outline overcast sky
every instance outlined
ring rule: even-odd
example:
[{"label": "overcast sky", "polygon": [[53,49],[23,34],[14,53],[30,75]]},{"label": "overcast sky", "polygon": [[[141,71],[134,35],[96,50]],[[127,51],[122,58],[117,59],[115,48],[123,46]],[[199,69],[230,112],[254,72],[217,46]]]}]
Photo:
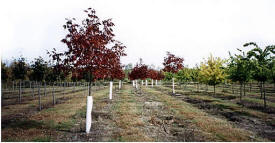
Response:
[{"label": "overcast sky", "polygon": [[268,45],[275,44],[275,1],[261,0],[134,0],[77,0],[73,1],[63,0],[7,0],[1,2],[0,7],[1,19],[0,28],[1,60],[16,58],[22,55],[30,61],[39,56],[49,59],[46,51],[55,48],[59,50],[64,50],[65,46],[60,41],[67,32],[61,27],[65,22],[65,18],[70,18],[74,17],[79,20],[85,16],[83,10],[89,7],[94,8],[101,19],[112,18],[115,25],[115,29],[116,38],[127,46],[126,52],[128,56],[122,58],[122,64],[135,63],[142,57],[145,63],[151,65],[161,66],[166,52],[169,51],[185,59],[184,64],[193,67],[197,62],[198,64],[211,53],[215,56],[226,58],[228,57],[228,51],[236,52],[236,48],[241,48],[244,43],[252,41],[263,47]]}]

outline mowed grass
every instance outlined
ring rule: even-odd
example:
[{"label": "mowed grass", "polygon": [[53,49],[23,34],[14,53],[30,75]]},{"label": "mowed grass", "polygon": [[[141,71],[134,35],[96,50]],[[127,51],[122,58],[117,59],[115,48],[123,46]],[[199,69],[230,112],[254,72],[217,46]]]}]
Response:
[{"label": "mowed grass", "polygon": [[115,102],[116,102],[113,106],[113,111],[115,115],[115,123],[119,131],[115,136],[113,140],[114,141],[136,141],[134,142],[143,141],[155,141],[151,138],[149,138],[141,128],[145,126],[141,118],[141,113],[138,107],[138,103],[136,101],[136,95],[134,95],[133,90],[130,86],[125,86],[124,88],[118,96]]},{"label": "mowed grass", "polygon": [[[40,142],[45,141],[56,141],[56,136],[60,134],[59,130],[60,131],[69,131],[75,124],[77,120],[74,117],[81,111],[85,111],[82,109],[86,108],[87,97],[83,96],[83,92],[77,92],[65,95],[72,97],[64,103],[55,105],[54,107],[43,110],[30,116],[26,119],[22,121],[16,121],[16,125],[9,126],[2,130],[2,141],[36,141]],[[109,91],[106,89],[98,91],[92,93],[94,97],[105,95]],[[37,123],[30,127],[30,122]],[[87,92],[86,89],[84,92]]]},{"label": "mowed grass", "polygon": [[150,88],[146,88],[145,91],[154,96],[164,103],[170,110],[174,112],[174,115],[182,119],[183,120],[191,120],[194,125],[207,137],[209,141],[262,141],[264,140],[260,138],[252,139],[255,135],[248,131],[238,128],[235,127],[225,120],[219,119],[204,112],[195,107],[194,107],[190,104],[176,98],[166,93]]},{"label": "mowed grass", "polygon": [[[205,95],[202,93],[195,93],[191,95],[186,95],[188,98],[193,99],[209,102],[210,105],[216,105],[221,107],[225,109],[229,109],[233,111],[241,113],[254,117],[261,118],[265,120],[271,116],[261,111],[251,109],[244,107],[241,105],[235,103],[236,100],[239,101],[239,98],[237,98],[231,101],[227,100],[223,100],[219,98],[214,97],[210,95],[209,94]],[[246,96],[242,98],[243,101],[247,101],[258,104],[263,104],[263,100],[261,99],[251,98]],[[158,89],[162,90],[163,93],[167,93],[167,94],[172,92],[172,89],[168,87],[159,86]],[[189,92],[182,89],[179,90],[176,90],[176,94],[177,93],[185,95],[186,92]],[[274,106],[272,102],[268,102],[267,104],[268,106],[272,107]],[[225,96],[228,96],[226,93]],[[274,119],[271,120],[275,120],[275,117]],[[221,94],[220,96],[222,96]]]}]

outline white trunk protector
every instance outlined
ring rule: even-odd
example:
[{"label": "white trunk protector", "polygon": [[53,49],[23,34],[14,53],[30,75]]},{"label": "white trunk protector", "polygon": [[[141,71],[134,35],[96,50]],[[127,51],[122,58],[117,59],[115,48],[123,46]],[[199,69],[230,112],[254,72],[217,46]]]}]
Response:
[{"label": "white trunk protector", "polygon": [[113,82],[111,80],[110,84],[109,97],[110,101],[112,98],[112,94]]},{"label": "white trunk protector", "polygon": [[86,119],[86,133],[89,133],[90,131],[92,120],[92,115],[91,117],[93,102],[93,97],[91,96],[87,96],[87,104]]},{"label": "white trunk protector", "polygon": [[173,84],[172,82],[173,90],[173,94],[175,94],[175,92],[174,85],[175,87],[174,82],[174,78],[172,78],[172,80]]},{"label": "white trunk protector", "polygon": [[119,82],[119,89],[121,89],[121,79]]}]

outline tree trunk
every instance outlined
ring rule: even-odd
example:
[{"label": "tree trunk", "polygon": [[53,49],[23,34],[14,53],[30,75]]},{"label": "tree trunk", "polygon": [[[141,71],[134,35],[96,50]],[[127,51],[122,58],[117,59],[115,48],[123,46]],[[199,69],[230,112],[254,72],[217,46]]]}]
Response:
[{"label": "tree trunk", "polygon": [[242,83],[240,83],[240,103],[242,103]]},{"label": "tree trunk", "polygon": [[250,91],[248,92],[251,92],[252,86],[252,80],[250,83]]},{"label": "tree trunk", "polygon": [[244,90],[244,96],[246,96],[246,90],[245,85],[246,85],[244,81],[243,85],[244,87],[243,92]]},{"label": "tree trunk", "polygon": [[39,110],[41,111],[42,110],[41,101],[40,88],[40,84],[38,85],[38,89],[39,103]]},{"label": "tree trunk", "polygon": [[263,92],[263,82],[260,82],[260,87],[261,97],[260,97],[262,100]]},{"label": "tree trunk", "polygon": [[89,83],[88,87],[89,85],[88,90],[88,96],[91,96],[91,83],[92,83],[90,79]]},{"label": "tree trunk", "polygon": [[171,90],[173,90],[173,94],[175,94],[175,87],[174,82],[174,78],[172,78],[172,83],[173,81],[172,85],[173,89]]},{"label": "tree trunk", "polygon": [[215,95],[216,92],[215,91],[216,85],[214,83],[214,97]]},{"label": "tree trunk", "polygon": [[54,93],[55,91],[54,86],[55,84],[53,82],[53,87],[51,88],[53,88],[52,92],[53,104],[54,106],[55,104],[55,97]]},{"label": "tree trunk", "polygon": [[34,92],[35,84],[33,84],[32,89],[32,97],[34,97]]},{"label": "tree trunk", "polygon": [[264,98],[264,109],[266,109],[266,98],[265,94],[266,96],[265,83],[263,81],[263,90],[264,94],[263,92]]},{"label": "tree trunk", "polygon": [[21,80],[19,83],[19,103],[21,103],[22,93],[21,84]]},{"label": "tree trunk", "polygon": [[46,82],[44,82],[44,96],[46,96]]}]

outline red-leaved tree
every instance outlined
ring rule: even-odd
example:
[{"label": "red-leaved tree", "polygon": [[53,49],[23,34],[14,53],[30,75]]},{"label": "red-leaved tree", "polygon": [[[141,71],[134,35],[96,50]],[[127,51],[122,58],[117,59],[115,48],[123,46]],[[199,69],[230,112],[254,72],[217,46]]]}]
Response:
[{"label": "red-leaved tree", "polygon": [[[176,73],[181,69],[183,68],[183,63],[184,59],[179,57],[177,57],[173,54],[172,54],[169,52],[167,52],[167,57],[164,58],[164,62],[163,63],[164,67],[163,71],[166,72]],[[174,79],[173,77],[172,84],[173,90],[173,94],[175,93],[174,84]]]},{"label": "red-leaved tree", "polygon": [[157,80],[161,80],[164,79],[165,76],[164,75],[162,71],[158,71],[157,74]]},{"label": "red-leaved tree", "polygon": [[153,80],[157,80],[158,78],[158,72],[157,71],[153,69],[149,69],[147,73],[147,77],[153,79]]},{"label": "red-leaved tree", "polygon": [[140,62],[135,65],[135,66],[129,74],[130,81],[131,80],[141,79],[143,80],[147,78],[147,74],[148,66],[144,64],[143,63],[141,58],[140,61]]},{"label": "red-leaved tree", "polygon": [[177,57],[173,54],[172,54],[169,52],[167,52],[167,57],[164,58],[164,62],[163,63],[164,67],[163,71],[167,72],[176,73],[181,69],[183,68],[183,63],[184,59],[179,57]]},{"label": "red-leaved tree", "polygon": [[[116,73],[121,74],[117,68],[121,68],[120,59],[121,56],[126,56],[124,50],[126,47],[120,42],[114,39],[115,36],[113,32],[114,23],[109,19],[101,21],[96,15],[95,9],[89,8],[83,11],[88,15],[81,23],[77,23],[75,18],[70,19],[66,19],[66,24],[62,26],[69,33],[61,41],[66,44],[67,48],[65,52],[58,53],[55,48],[51,53],[49,53],[53,60],[56,61],[56,65],[60,68],[67,71],[74,71],[80,73],[84,73],[84,72],[89,74],[89,85],[91,85],[91,82],[97,79],[110,78],[117,77]],[[91,94],[89,89],[89,96]]]}]

